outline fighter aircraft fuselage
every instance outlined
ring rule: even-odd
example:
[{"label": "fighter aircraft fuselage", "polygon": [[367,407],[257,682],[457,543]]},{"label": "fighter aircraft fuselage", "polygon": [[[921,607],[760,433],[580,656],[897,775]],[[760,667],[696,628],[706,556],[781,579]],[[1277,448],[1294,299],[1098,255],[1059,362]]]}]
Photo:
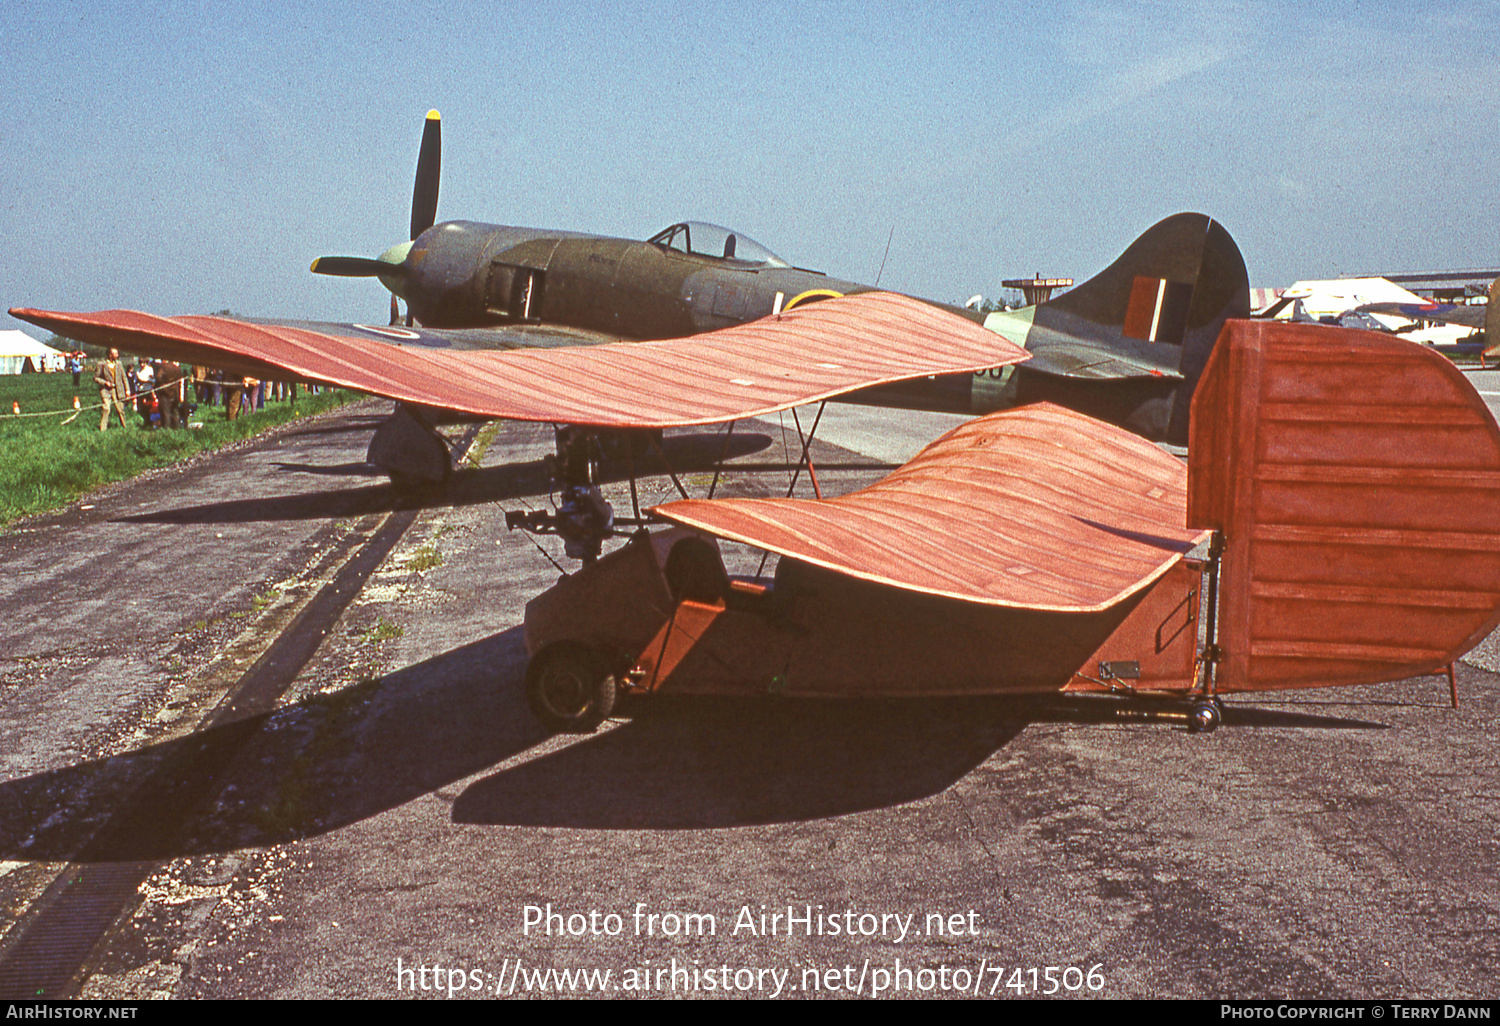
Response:
[{"label": "fighter aircraft fuselage", "polygon": [[[468,221],[435,222],[440,162],[440,116],[432,110],[425,124],[415,183],[409,237],[377,258],[321,257],[311,265],[314,273],[377,278],[407,303],[407,325],[468,334],[437,343],[498,348],[683,337],[737,325],[822,299],[875,290],[869,286],[793,266],[744,234],[702,222],[678,222],[644,241]],[[1032,353],[1023,368],[999,367],[974,375],[938,376],[860,390],[847,401],[975,414],[1046,399],[1155,438],[1186,442],[1190,395],[1226,318],[1248,315],[1248,282],[1242,258],[1228,233],[1204,215],[1184,213],[1163,220],[1142,235],[1107,269],[1059,298],[1022,310],[981,313],[939,303],[932,304],[984,324]],[[393,299],[392,322],[400,315]]]},{"label": "fighter aircraft fuselage", "polygon": [[750,321],[817,299],[870,291],[871,287],[790,266],[751,240],[726,229],[699,223],[679,223],[646,241],[464,221],[448,221],[426,230],[413,242],[401,277],[381,278],[404,299],[417,322],[436,328],[531,323],[555,325],[635,339],[679,337]]},{"label": "fighter aircraft fuselage", "polygon": [[[429,226],[375,260],[345,257],[319,258],[312,268],[319,273],[376,277],[407,304],[408,321],[430,329],[496,328],[495,349],[539,343],[524,328],[534,325],[590,334],[574,342],[680,338],[751,321],[821,299],[872,291],[874,287],[793,266],[742,233],[702,222],[678,222],[644,241],[564,231],[451,220]],[[1203,215],[1181,213],[1149,229],[1107,270],[1051,302],[1022,310],[982,313],[942,303],[931,304],[983,324],[1032,352],[1029,364],[968,375],[933,377],[860,390],[845,401],[976,415],[1035,401],[1052,401],[1158,439],[1185,442],[1191,389],[1226,316],[1248,311],[1248,287],[1241,257],[1228,234]]]}]

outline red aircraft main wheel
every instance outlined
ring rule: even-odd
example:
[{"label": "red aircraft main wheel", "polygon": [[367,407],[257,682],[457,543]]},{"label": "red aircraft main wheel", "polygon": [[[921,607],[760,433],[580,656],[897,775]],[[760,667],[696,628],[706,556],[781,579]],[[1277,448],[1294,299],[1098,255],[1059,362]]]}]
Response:
[{"label": "red aircraft main wheel", "polygon": [[618,684],[601,655],[585,644],[574,642],[557,642],[544,649],[531,660],[526,673],[525,686],[529,707],[541,723],[551,731],[582,733],[592,732],[614,709]]}]

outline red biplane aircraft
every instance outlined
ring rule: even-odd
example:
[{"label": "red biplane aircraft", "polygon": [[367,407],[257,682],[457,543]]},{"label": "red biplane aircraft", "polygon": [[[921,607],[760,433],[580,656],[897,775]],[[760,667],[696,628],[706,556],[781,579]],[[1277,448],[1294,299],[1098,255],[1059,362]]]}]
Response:
[{"label": "red biplane aircraft", "polygon": [[[553,728],[589,730],[609,713],[620,691],[865,696],[1097,692],[1174,698],[1195,730],[1218,725],[1221,693],[1395,680],[1447,666],[1500,621],[1500,430],[1472,386],[1444,359],[1402,339],[1324,326],[1229,320],[1195,394],[1188,467],[1127,431],[1046,403],[980,418],[947,435],[876,486],[837,499],[686,501],[657,506],[654,517],[679,525],[592,560],[610,527],[584,457],[553,521],[587,563],[527,607],[528,698]],[[163,318],[123,311],[82,314],[11,311],[69,337],[261,374],[286,372],[395,398],[488,416],[621,429],[727,422],[879,384],[1023,361],[1029,354],[975,323],[906,297],[875,293],[825,302],[690,339],[545,351],[434,352],[209,318]],[[772,579],[730,580],[713,538],[735,539],[782,555]]]}]

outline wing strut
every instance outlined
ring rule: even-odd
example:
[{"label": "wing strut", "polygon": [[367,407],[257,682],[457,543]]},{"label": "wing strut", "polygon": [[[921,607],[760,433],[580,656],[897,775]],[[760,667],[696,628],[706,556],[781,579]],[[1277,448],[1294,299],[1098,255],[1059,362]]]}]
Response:
[{"label": "wing strut", "polygon": [[822,498],[821,491],[817,481],[815,469],[810,458],[810,448],[826,404],[826,400],[820,404],[812,426],[804,439],[796,407],[791,409],[798,432],[801,445],[801,457],[786,497],[790,498],[803,464],[807,467],[817,500]]},{"label": "wing strut", "polygon": [[633,448],[627,446],[626,452],[627,462],[627,472],[629,479],[629,483],[634,521],[639,525],[642,521],[642,516],[639,504],[636,473]]},{"label": "wing strut", "polygon": [[685,499],[689,497],[687,492],[671,465],[661,444],[660,440],[653,437],[651,446],[657,454],[680,495]]},{"label": "wing strut", "polygon": [[730,441],[737,421],[730,421],[726,433],[724,444],[715,467],[715,472],[707,496],[708,500],[713,498],[722,468],[723,462],[727,459]]},{"label": "wing strut", "polygon": [[[804,436],[801,429],[796,407],[791,408],[801,447],[801,455],[795,467],[786,497],[792,498],[803,464],[807,466],[814,489],[815,497],[821,501],[822,497],[810,456],[810,448],[827,403],[825,399],[820,405],[809,432]],[[764,550],[757,571],[757,577],[762,576],[771,550]],[[783,443],[784,441],[784,421],[783,423]]]}]

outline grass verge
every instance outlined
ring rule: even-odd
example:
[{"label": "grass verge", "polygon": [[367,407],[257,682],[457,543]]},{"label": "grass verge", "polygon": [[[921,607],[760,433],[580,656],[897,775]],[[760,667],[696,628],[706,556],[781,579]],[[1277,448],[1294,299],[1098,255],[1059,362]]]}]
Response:
[{"label": "grass verge", "polygon": [[[223,407],[200,406],[188,430],[145,430],[140,417],[127,411],[127,426],[121,429],[117,417],[107,432],[98,431],[100,410],[86,408],[68,423],[75,395],[84,407],[97,406],[99,393],[86,372],[81,385],[74,387],[70,373],[0,376],[0,528],[21,517],[59,508],[102,486],[220,448],[294,419],[328,411],[364,396],[343,390],[327,390],[314,397],[301,390],[296,402],[267,403],[264,409],[227,422]],[[22,416],[12,414],[13,404],[19,404]]]}]

